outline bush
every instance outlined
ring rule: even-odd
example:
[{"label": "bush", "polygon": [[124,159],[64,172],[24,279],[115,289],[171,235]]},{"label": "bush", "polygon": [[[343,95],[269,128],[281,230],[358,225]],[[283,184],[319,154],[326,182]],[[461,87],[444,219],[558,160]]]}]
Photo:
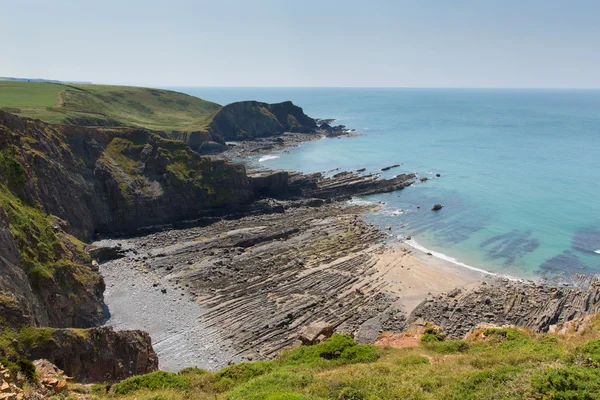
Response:
[{"label": "bush", "polygon": [[283,357],[285,363],[297,364],[299,363],[313,365],[320,362],[333,361],[339,364],[345,364],[369,362],[376,361],[379,357],[379,349],[374,346],[368,345],[357,345],[350,336],[335,334],[333,336],[322,343],[311,346],[303,346],[292,351]]},{"label": "bush", "polygon": [[234,383],[238,383],[245,382],[253,378],[263,375],[272,371],[273,367],[273,363],[269,361],[257,361],[252,363],[244,362],[239,364],[235,364],[224,368],[216,374],[216,378],[219,380],[225,379],[230,380]]},{"label": "bush", "polygon": [[113,386],[113,390],[115,394],[122,395],[132,393],[141,389],[157,390],[162,389],[170,389],[187,390],[190,384],[188,378],[174,373],[162,371],[157,371],[148,374],[135,376],[122,381]]},{"label": "bush", "polygon": [[600,367],[600,340],[592,340],[585,343],[576,349],[576,355],[583,359],[583,363],[586,365],[597,368]]},{"label": "bush", "polygon": [[584,367],[574,366],[575,367],[555,368],[548,369],[532,378],[533,394],[535,398],[545,400],[591,400],[600,398],[600,378],[596,370]]},{"label": "bush", "polygon": [[13,374],[18,374],[19,372],[23,374],[29,382],[37,382],[38,376],[34,364],[29,360],[24,358],[20,359],[16,362],[12,362],[4,357],[0,357],[0,364],[6,368]]},{"label": "bush", "polygon": [[17,366],[18,365],[20,370],[29,382],[35,382],[38,380],[38,376],[35,365],[29,360],[27,359],[21,359],[17,362]]},{"label": "bush", "polygon": [[427,343],[444,341],[446,337],[446,335],[442,333],[436,333],[438,334],[430,333],[424,333],[421,338],[420,341],[422,343]]}]

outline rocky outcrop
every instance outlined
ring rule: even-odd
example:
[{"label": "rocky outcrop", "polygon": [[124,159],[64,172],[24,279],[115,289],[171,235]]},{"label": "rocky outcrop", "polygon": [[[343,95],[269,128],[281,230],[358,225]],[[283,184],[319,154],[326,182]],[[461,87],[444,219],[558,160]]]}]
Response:
[{"label": "rocky outcrop", "polygon": [[230,104],[222,108],[214,117],[209,127],[213,140],[220,141],[250,140],[256,138],[271,136],[285,132],[293,132],[312,133],[318,128],[314,120],[306,115],[301,108],[289,101],[281,103],[270,104],[253,101],[245,101]]},{"label": "rocky outcrop", "polygon": [[45,359],[52,363],[79,382],[109,382],[121,380],[130,376],[152,372],[158,368],[158,359],[152,347],[150,337],[147,333],[140,331],[115,331],[106,327],[100,328],[76,329],[26,328],[28,333],[16,337],[9,349],[3,350],[11,352],[6,357],[18,357],[32,360]]},{"label": "rocky outcrop", "polygon": [[447,294],[427,299],[416,308],[409,317],[409,323],[421,318],[439,325],[451,337],[459,339],[482,322],[497,325],[514,325],[532,329],[538,332],[545,332],[574,319],[600,311],[600,281],[595,278],[581,286],[575,287],[529,284],[502,280],[468,289],[457,289]]},{"label": "rocky outcrop", "polygon": [[181,141],[168,140],[162,135],[139,129],[123,128],[98,128],[52,125],[0,112],[0,241],[3,251],[0,258],[0,325],[19,326],[23,324],[58,327],[87,327],[100,324],[104,318],[102,295],[105,286],[101,277],[95,272],[82,240],[89,240],[97,233],[134,233],[140,228],[196,218],[200,213],[209,214],[209,210],[248,203],[254,199],[254,193],[243,167],[201,157]]}]

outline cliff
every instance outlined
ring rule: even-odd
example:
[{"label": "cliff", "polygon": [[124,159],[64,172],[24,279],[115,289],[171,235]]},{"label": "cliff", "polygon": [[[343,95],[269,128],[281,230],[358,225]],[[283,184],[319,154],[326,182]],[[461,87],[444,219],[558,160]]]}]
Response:
[{"label": "cliff", "polygon": [[0,112],[0,244],[3,250],[0,260],[0,324],[13,326],[23,324],[58,327],[87,327],[99,324],[104,318],[102,298],[104,283],[95,271],[81,241],[91,239],[95,233],[134,232],[139,228],[193,218],[206,210],[249,202],[255,196],[243,167],[201,157],[182,142],[167,139],[162,135],[135,128],[98,128],[52,125]]},{"label": "cliff", "polygon": [[218,142],[241,140],[247,140],[274,135],[285,132],[297,132],[308,133],[315,132],[317,126],[314,119],[307,116],[302,109],[289,101],[275,104],[270,104],[253,101],[244,101],[230,104],[222,108],[213,118],[208,128],[214,140]]},{"label": "cliff", "polygon": [[158,368],[158,358],[152,347],[150,337],[147,333],[139,331],[122,331],[116,332],[108,328],[77,329],[25,328],[18,330],[9,330],[0,335],[0,359],[15,361],[24,358],[32,360],[45,359],[50,361],[79,382],[110,382],[126,378],[132,375],[142,374],[154,371]]}]

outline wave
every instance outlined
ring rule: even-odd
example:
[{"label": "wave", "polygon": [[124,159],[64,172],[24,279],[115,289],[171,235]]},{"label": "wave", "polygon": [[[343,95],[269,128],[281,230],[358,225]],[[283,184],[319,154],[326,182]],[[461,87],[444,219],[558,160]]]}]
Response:
[{"label": "wave", "polygon": [[[435,257],[451,263],[468,269],[473,271],[487,275],[498,277],[506,278],[510,280],[517,281],[523,281],[523,279],[514,277],[508,275],[496,273],[484,270],[464,263],[459,261],[455,258],[440,252],[433,251],[421,245],[415,240],[411,238],[412,239],[403,241],[410,246],[424,253],[429,253]],[[402,236],[398,236],[399,239],[402,239]]]},{"label": "wave", "polygon": [[598,254],[600,254],[600,248],[599,250],[595,250],[594,252]]},{"label": "wave", "polygon": [[270,155],[265,155],[260,157],[258,161],[258,162],[262,162],[274,159],[280,158],[281,157],[276,155],[272,155],[268,154]]},{"label": "wave", "polygon": [[352,199],[347,201],[346,204],[351,205],[361,206],[365,206],[376,205],[377,203],[370,201],[365,200],[360,198],[352,198]]}]

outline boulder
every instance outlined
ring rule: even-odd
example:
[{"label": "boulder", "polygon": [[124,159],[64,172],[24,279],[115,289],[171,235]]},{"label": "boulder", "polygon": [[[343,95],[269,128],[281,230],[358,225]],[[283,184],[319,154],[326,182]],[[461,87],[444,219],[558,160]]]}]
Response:
[{"label": "boulder", "polygon": [[317,344],[330,337],[333,335],[334,331],[333,327],[328,324],[324,322],[314,322],[300,329],[299,334],[299,338],[304,345],[312,345]]}]

